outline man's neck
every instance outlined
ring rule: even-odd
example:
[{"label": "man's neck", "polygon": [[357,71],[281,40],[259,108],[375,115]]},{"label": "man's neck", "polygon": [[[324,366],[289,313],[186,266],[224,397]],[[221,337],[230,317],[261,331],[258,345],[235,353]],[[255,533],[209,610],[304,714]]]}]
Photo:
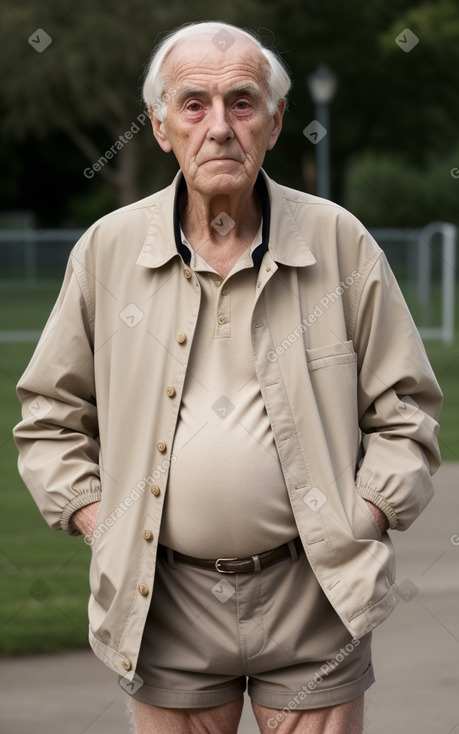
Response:
[{"label": "man's neck", "polygon": [[243,252],[251,245],[260,225],[262,217],[262,205],[258,194],[253,187],[252,192],[234,196],[219,196],[207,199],[184,191],[179,201],[180,223],[186,237],[192,246],[222,277],[226,277]]}]

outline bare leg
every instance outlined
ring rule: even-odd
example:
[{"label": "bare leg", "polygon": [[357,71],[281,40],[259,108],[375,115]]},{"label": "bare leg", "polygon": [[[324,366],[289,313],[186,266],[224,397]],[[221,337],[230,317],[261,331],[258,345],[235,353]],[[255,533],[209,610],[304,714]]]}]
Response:
[{"label": "bare leg", "polygon": [[364,694],[359,697],[344,704],[324,708],[302,711],[292,711],[288,713],[274,709],[265,707],[253,702],[252,706],[261,734],[306,734],[362,734],[363,726]]},{"label": "bare leg", "polygon": [[242,712],[243,702],[243,695],[234,701],[217,707],[193,709],[173,709],[153,706],[131,699],[135,734],[236,734]]}]

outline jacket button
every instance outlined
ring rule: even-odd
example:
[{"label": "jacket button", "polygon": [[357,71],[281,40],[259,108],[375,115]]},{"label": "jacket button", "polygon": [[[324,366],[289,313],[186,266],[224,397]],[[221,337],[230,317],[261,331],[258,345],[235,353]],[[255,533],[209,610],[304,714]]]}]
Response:
[{"label": "jacket button", "polygon": [[157,449],[162,453],[164,453],[166,451],[167,447],[166,443],[163,441],[159,441],[157,444]]},{"label": "jacket button", "polygon": [[191,271],[189,269],[185,269],[184,271],[184,275],[187,279],[191,279],[192,275]]},{"label": "jacket button", "polygon": [[166,392],[167,396],[171,398],[175,397],[176,393],[176,391],[174,387],[169,385],[169,386],[166,387]]},{"label": "jacket button", "polygon": [[123,660],[122,663],[121,662],[123,668],[127,671],[129,671],[131,668],[131,664],[129,660]]},{"label": "jacket button", "polygon": [[152,485],[150,489],[151,489],[152,494],[155,496],[159,496],[160,492],[161,491],[159,486],[157,485]]},{"label": "jacket button", "polygon": [[145,529],[142,532],[142,537],[147,541],[151,541],[153,538],[153,534],[151,530]]},{"label": "jacket button", "polygon": [[183,332],[179,332],[176,337],[176,341],[180,344],[184,344],[186,341],[186,336]]},{"label": "jacket button", "polygon": [[149,591],[148,586],[144,584],[140,584],[139,586],[139,590],[140,594],[144,596],[148,595]]}]

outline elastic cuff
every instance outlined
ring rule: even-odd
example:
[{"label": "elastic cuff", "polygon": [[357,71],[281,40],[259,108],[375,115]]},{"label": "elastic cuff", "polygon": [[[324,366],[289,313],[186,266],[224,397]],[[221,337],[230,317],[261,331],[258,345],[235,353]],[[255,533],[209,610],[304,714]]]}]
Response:
[{"label": "elastic cuff", "polygon": [[85,506],[101,500],[102,494],[100,485],[94,484],[91,488],[82,492],[75,497],[64,507],[60,520],[61,528],[68,534],[72,536],[82,535],[81,533],[71,522],[71,516],[78,510]]},{"label": "elastic cuff", "polygon": [[379,508],[386,516],[391,529],[396,529],[398,523],[398,519],[395,511],[392,505],[377,491],[370,487],[357,484],[356,489],[359,494],[362,498],[371,502]]}]

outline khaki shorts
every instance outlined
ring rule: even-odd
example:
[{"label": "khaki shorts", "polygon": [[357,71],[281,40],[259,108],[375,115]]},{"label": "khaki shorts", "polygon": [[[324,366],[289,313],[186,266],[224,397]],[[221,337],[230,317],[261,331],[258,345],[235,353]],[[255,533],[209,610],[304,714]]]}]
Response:
[{"label": "khaki shorts", "polygon": [[135,699],[156,706],[172,708],[194,708],[219,706],[237,698],[244,692],[248,678],[248,693],[255,702],[275,709],[304,710],[340,704],[358,697],[374,682],[370,651],[371,634],[354,641],[321,590],[303,551],[296,558],[287,559],[256,573],[228,575],[158,558],[153,598],[143,637],[136,675],[144,682],[133,695]]}]

